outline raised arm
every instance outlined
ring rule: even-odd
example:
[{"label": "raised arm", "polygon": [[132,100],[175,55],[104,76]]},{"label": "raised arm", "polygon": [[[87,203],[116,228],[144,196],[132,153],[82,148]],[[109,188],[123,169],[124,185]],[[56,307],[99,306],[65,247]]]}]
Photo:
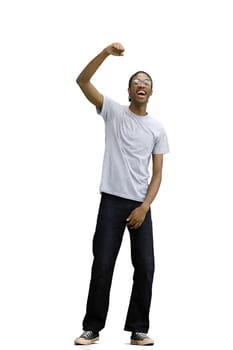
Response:
[{"label": "raised arm", "polygon": [[100,109],[102,108],[103,100],[103,96],[90,81],[92,77],[103,62],[109,55],[122,56],[124,51],[124,47],[119,43],[112,43],[112,44],[108,46],[104,49],[93,59],[92,59],[82,71],[77,78],[76,81],[79,86],[88,100],[92,103],[98,108]]}]

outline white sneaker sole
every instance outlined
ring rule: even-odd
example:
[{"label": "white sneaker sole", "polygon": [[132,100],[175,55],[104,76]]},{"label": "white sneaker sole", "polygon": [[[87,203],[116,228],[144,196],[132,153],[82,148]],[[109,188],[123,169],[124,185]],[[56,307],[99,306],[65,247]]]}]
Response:
[{"label": "white sneaker sole", "polygon": [[94,343],[99,340],[99,337],[98,337],[91,339],[87,339],[80,337],[78,338],[76,338],[74,342],[75,345],[90,345]]},{"label": "white sneaker sole", "polygon": [[131,339],[131,345],[133,345],[150,346],[154,345],[154,341],[153,340],[149,338],[144,338],[146,339],[140,340]]}]

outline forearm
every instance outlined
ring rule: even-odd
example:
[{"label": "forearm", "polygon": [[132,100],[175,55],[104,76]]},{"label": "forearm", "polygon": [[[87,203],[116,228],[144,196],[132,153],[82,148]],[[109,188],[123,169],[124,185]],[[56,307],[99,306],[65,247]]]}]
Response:
[{"label": "forearm", "polygon": [[142,224],[150,207],[151,204],[155,198],[158,192],[161,182],[161,174],[155,176],[153,176],[149,185],[147,194],[145,199],[143,203],[138,207],[133,210],[127,219],[127,223],[131,228],[135,229],[139,228]]},{"label": "forearm", "polygon": [[109,55],[122,56],[123,56],[124,51],[124,47],[119,43],[112,43],[112,44],[108,46],[99,53],[95,58],[91,60],[79,75],[76,81],[79,85],[89,83],[90,80],[99,67],[103,62]]},{"label": "forearm", "polygon": [[147,211],[148,211],[158,192],[161,184],[162,178],[162,174],[160,173],[153,176],[152,177],[151,181],[148,188],[147,194],[144,201],[143,200],[142,207]]},{"label": "forearm", "polygon": [[91,78],[95,73],[99,67],[103,62],[109,55],[110,53],[109,54],[106,48],[100,52],[94,59],[92,59],[82,71],[77,78],[76,81],[79,84],[85,83],[89,82]]}]

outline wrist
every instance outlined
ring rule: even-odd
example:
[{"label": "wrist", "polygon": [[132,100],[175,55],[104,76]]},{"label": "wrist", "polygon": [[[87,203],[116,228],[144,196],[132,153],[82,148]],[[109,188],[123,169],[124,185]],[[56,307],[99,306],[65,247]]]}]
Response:
[{"label": "wrist", "polygon": [[111,54],[110,47],[111,46],[108,46],[104,48],[102,52],[103,52],[103,53],[106,57],[110,55]]},{"label": "wrist", "polygon": [[150,205],[148,203],[144,202],[141,204],[141,208],[147,213],[149,211],[150,207]]}]

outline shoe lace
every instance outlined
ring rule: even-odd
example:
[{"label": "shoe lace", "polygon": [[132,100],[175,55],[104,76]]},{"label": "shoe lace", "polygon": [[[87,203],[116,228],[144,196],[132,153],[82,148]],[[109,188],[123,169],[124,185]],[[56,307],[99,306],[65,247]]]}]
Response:
[{"label": "shoe lace", "polygon": [[93,335],[93,331],[84,331],[82,335],[83,337],[88,338],[92,336]]},{"label": "shoe lace", "polygon": [[147,334],[142,332],[135,332],[135,335],[140,338],[144,338],[143,339],[147,337]]}]

